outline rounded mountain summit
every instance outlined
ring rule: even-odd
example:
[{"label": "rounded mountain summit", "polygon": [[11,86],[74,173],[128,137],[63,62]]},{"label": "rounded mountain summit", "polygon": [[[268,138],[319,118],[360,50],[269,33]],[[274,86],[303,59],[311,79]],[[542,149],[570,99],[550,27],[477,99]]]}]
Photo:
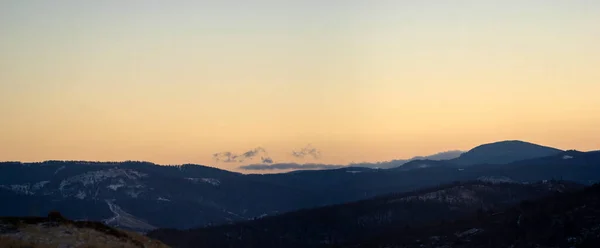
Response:
[{"label": "rounded mountain summit", "polygon": [[511,140],[507,141],[503,141],[480,145],[462,154],[457,158],[447,161],[457,165],[493,164],[505,164],[517,161],[555,155],[564,151],[554,148],[516,140]]}]

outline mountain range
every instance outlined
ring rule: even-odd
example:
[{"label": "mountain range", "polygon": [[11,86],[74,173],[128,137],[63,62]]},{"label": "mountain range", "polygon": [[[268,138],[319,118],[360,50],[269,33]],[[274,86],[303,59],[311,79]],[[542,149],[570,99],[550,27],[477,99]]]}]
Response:
[{"label": "mountain range", "polygon": [[400,159],[389,161],[373,163],[354,163],[349,166],[354,167],[359,167],[379,169],[388,169],[392,168],[399,167],[411,161],[420,160],[433,160],[437,161],[442,160],[448,160],[457,158],[465,152],[457,150],[452,150],[438,153],[432,155],[424,156],[416,156],[412,158],[408,159]]},{"label": "mountain range", "polygon": [[357,201],[388,194],[395,194],[462,181],[484,180],[494,182],[527,183],[556,179],[587,185],[597,182],[600,178],[600,152],[565,151],[519,141],[505,141],[480,146],[452,158],[444,160],[433,160],[440,158],[417,159],[389,169],[378,169],[353,166],[327,170],[296,171],[277,174],[242,174],[200,165],[162,166],[146,162],[98,162],[76,161],[49,161],[37,163],[0,162],[0,197],[11,204],[0,204],[0,216],[39,216],[56,209],[70,219],[102,221],[111,226],[144,232],[158,228],[171,228],[186,229],[236,223],[294,211]]}]

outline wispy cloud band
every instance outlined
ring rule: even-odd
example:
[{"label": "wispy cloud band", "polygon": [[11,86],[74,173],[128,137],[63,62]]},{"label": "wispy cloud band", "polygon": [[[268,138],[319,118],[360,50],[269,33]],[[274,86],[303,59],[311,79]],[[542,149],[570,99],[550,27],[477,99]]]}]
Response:
[{"label": "wispy cloud band", "polygon": [[338,165],[316,164],[307,164],[287,163],[280,163],[276,164],[256,164],[241,166],[238,168],[245,170],[287,170],[318,169],[335,169],[345,167],[342,165]]}]

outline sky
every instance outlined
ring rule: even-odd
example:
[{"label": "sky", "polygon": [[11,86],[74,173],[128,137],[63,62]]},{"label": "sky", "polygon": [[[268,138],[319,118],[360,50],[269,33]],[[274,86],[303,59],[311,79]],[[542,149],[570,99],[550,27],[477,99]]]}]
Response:
[{"label": "sky", "polygon": [[[257,158],[250,160],[217,161],[220,155],[259,151],[275,162],[347,164],[352,162],[383,161],[458,149],[466,150],[483,143],[517,139],[565,149],[599,150],[600,143],[600,2],[595,0],[455,0],[359,1],[355,0],[301,1],[175,1],[78,1],[0,0],[0,161],[84,160],[105,161],[142,160],[165,164],[198,163],[234,170],[242,164],[262,162]],[[303,150],[318,150],[318,156],[293,156]]]}]

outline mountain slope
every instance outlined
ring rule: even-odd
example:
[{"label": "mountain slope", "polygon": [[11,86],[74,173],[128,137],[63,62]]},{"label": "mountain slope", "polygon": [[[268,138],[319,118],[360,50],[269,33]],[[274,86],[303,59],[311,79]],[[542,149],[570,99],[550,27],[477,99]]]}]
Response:
[{"label": "mountain slope", "polygon": [[184,231],[168,230],[155,230],[148,235],[176,247],[314,247],[335,244],[340,244],[359,238],[367,238],[375,235],[384,230],[402,228],[408,225],[419,225],[441,219],[452,220],[473,212],[479,209],[488,210],[502,208],[526,199],[536,198],[559,191],[569,191],[579,188],[579,186],[561,182],[551,182],[525,185],[521,184],[496,184],[477,181],[477,182],[462,183],[428,189],[410,193],[398,194],[351,203],[295,212],[232,225]]},{"label": "mountain slope", "polygon": [[513,140],[514,141],[504,141],[481,145],[474,148],[462,154],[457,158],[449,160],[449,162],[462,166],[466,166],[480,164],[504,164],[517,161],[555,155],[563,151],[561,150],[526,142]]},{"label": "mountain slope", "polygon": [[467,248],[480,248],[487,247],[491,248],[510,247],[516,248],[535,247],[545,248],[556,247],[600,247],[600,185],[597,184],[580,191],[557,194],[541,199],[533,201],[525,201],[515,206],[502,211],[487,213],[483,212],[471,217],[452,222],[440,223],[435,223],[419,228],[409,228],[399,232],[390,229],[383,232],[378,235],[367,240],[347,243],[339,247],[420,247],[425,248],[444,247]]},{"label": "mountain slope", "polygon": [[268,214],[295,209],[318,200],[309,193],[282,186],[275,186],[249,180],[241,174],[196,165],[172,166],[160,166],[148,163],[134,162],[112,163],[72,162],[52,161],[41,163],[10,163],[0,164],[0,196],[13,204],[0,204],[0,214],[14,216],[38,215],[56,208],[69,218],[78,219],[102,220],[112,224],[136,230],[149,230],[156,226],[181,228],[201,226],[213,223],[222,223],[247,219],[264,214]]}]

